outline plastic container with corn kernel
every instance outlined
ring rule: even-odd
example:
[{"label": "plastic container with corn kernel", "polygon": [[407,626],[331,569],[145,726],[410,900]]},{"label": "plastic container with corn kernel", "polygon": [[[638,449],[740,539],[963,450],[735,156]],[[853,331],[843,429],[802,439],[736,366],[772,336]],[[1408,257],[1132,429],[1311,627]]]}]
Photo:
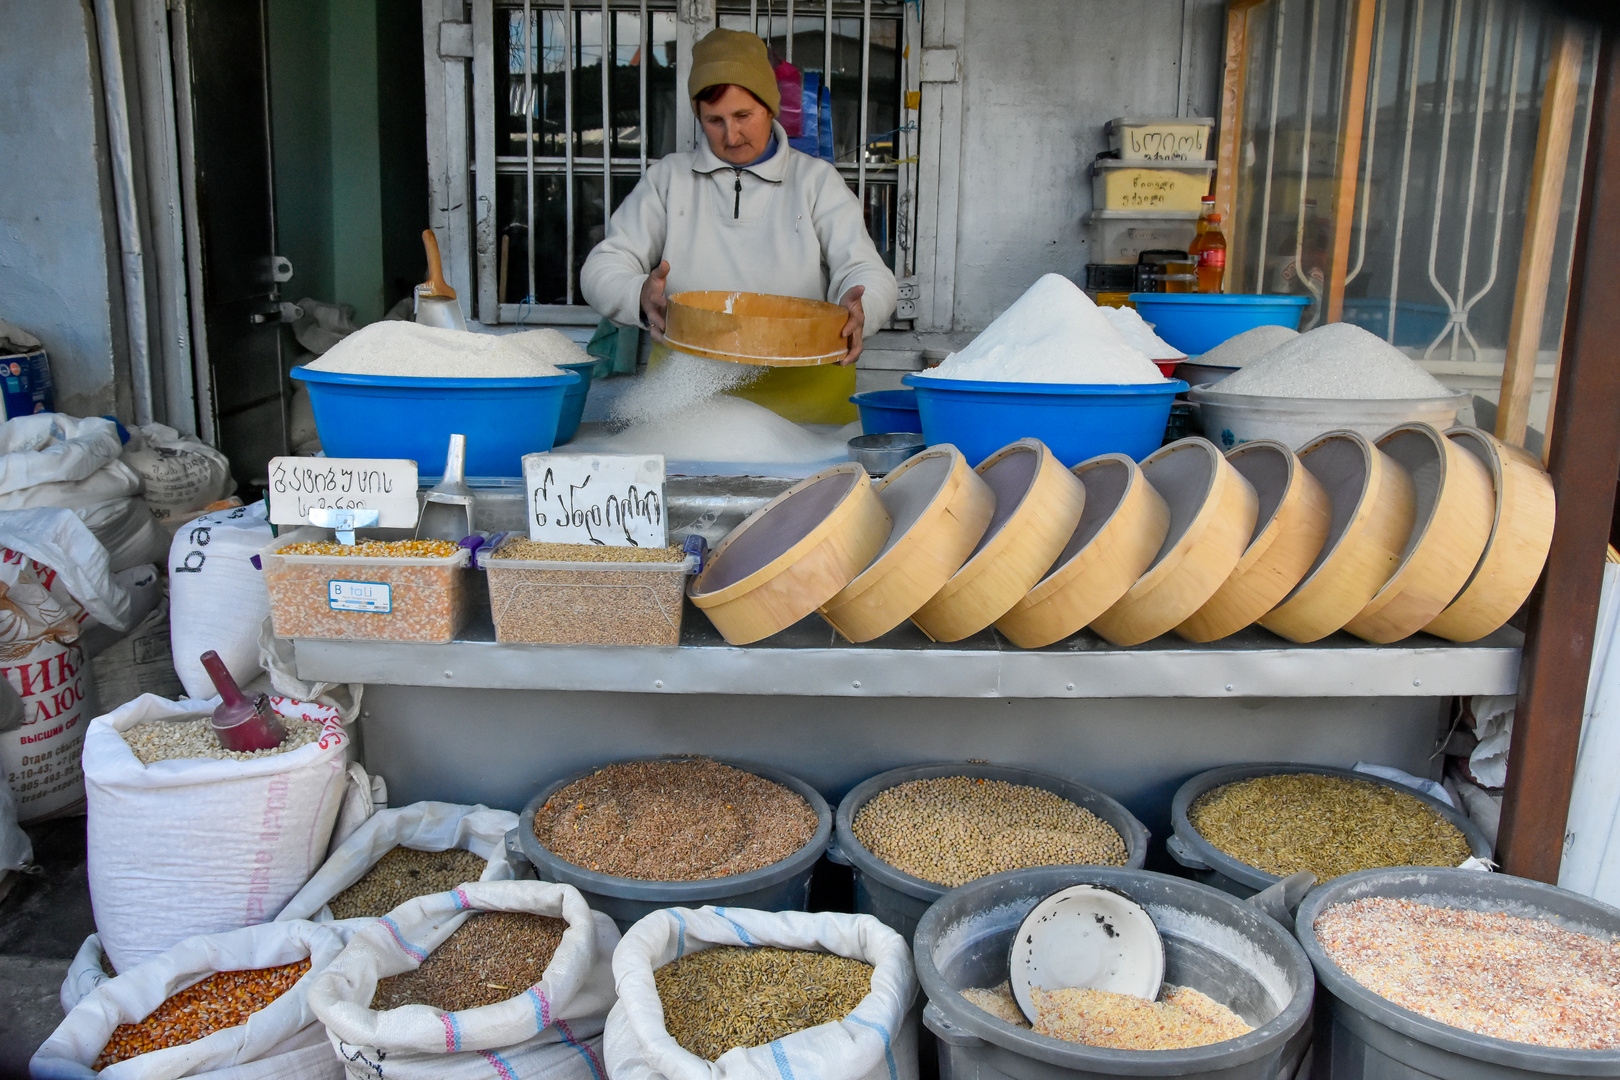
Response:
[{"label": "plastic container with corn kernel", "polygon": [[[458,545],[449,555],[286,554],[283,550],[295,544],[333,541],[333,531],[306,525],[279,537],[259,552],[269,597],[273,628],[277,637],[429,642],[442,643],[452,640],[468,621],[479,600],[475,573],[469,568],[471,551]],[[444,546],[444,542],[399,541],[395,543]]]}]

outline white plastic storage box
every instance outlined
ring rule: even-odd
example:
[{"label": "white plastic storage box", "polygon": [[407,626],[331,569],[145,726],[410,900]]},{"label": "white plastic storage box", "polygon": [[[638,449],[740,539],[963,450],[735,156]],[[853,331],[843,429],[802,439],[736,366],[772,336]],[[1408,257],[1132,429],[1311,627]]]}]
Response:
[{"label": "white plastic storage box", "polygon": [[279,554],[282,549],[297,543],[333,540],[333,531],[307,525],[281,535],[260,551],[260,561],[269,597],[274,632],[283,637],[448,643],[466,624],[477,599],[473,572],[469,568],[470,551],[464,547],[442,558],[382,557]]},{"label": "white plastic storage box", "polygon": [[1203,161],[1212,156],[1214,119],[1192,117],[1146,118],[1119,117],[1106,122],[1104,129],[1111,151],[1125,161]]},{"label": "white plastic storage box", "polygon": [[1186,250],[1195,238],[1198,212],[1173,212],[1141,213],[1129,211],[1092,210],[1085,215],[1084,221],[1090,232],[1092,262],[1134,264],[1143,250]]},{"label": "white plastic storage box", "polygon": [[698,569],[698,557],[689,554],[679,562],[659,563],[552,561],[501,557],[505,543],[491,555],[481,556],[479,562],[487,571],[490,606],[498,643],[677,646],[680,639],[686,578]]},{"label": "white plastic storage box", "polygon": [[1215,162],[1131,162],[1114,159],[1098,159],[1092,163],[1093,210],[1141,212],[1192,212],[1196,221],[1204,195],[1208,195]]}]

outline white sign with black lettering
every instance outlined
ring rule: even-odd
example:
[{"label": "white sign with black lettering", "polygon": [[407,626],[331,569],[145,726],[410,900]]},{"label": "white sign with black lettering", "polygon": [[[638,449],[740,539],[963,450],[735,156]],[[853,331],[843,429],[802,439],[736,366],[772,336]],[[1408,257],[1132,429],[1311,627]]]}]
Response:
[{"label": "white sign with black lettering", "polygon": [[527,489],[530,539],[555,543],[589,543],[610,546],[661,547],[667,545],[667,524],[664,510],[665,461],[663,455],[622,455],[539,453],[523,457],[525,485]]},{"label": "white sign with black lettering", "polygon": [[277,457],[270,460],[268,489],[270,522],[277,525],[308,525],[310,511],[317,508],[377,510],[379,528],[412,528],[419,518],[417,462],[405,459],[368,459]]}]

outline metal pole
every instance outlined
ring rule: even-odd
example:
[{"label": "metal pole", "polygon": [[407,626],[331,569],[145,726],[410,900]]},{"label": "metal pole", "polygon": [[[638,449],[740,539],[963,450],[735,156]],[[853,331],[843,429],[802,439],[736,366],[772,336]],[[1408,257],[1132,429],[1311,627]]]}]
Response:
[{"label": "metal pole", "polygon": [[862,50],[860,70],[859,145],[857,149],[857,198],[865,214],[866,163],[868,138],[870,36],[871,20],[871,0],[863,0],[862,32]]},{"label": "metal pole", "polygon": [[601,67],[602,109],[603,207],[604,235],[611,216],[612,202],[612,187],[611,156],[613,131],[610,104],[610,82],[611,66],[616,60],[612,47],[615,40],[613,17],[609,7],[609,0],[601,0]]},{"label": "metal pole", "polygon": [[524,27],[523,31],[525,126],[526,140],[526,238],[528,287],[526,299],[530,304],[536,301],[536,252],[534,222],[535,191],[534,184],[535,151],[534,144],[534,113],[537,102],[533,84],[533,36],[537,28],[533,21],[532,0],[524,0]]},{"label": "metal pole", "polygon": [[1265,271],[1275,159],[1275,149],[1280,92],[1284,23],[1287,0],[1278,0],[1274,16],[1274,51],[1271,74],[1272,80],[1265,180],[1260,209],[1261,230],[1257,253],[1256,292],[1265,292]]},{"label": "metal pole", "polygon": [[834,29],[833,0],[826,0],[825,11],[824,54],[823,62],[822,85],[828,89],[830,101],[831,79],[833,67],[833,35]]},{"label": "metal pole", "polygon": [[795,0],[787,0],[786,9],[786,21],[785,58],[789,63],[793,63],[794,49],[794,34]]},{"label": "metal pole", "polygon": [[1395,335],[1408,186],[1410,178],[1418,83],[1422,54],[1420,46],[1423,27],[1424,0],[1415,0],[1411,17],[1410,63],[1407,84],[1407,113],[1405,127],[1391,265],[1391,279],[1386,328],[1386,340],[1392,343]]},{"label": "metal pole", "polygon": [[750,0],[749,9],[749,20],[750,18],[749,31],[758,35],[757,0]]},{"label": "metal pole", "polygon": [[639,171],[644,176],[648,167],[648,142],[650,133],[648,126],[648,71],[652,58],[653,45],[647,0],[640,0],[639,11],[639,30],[641,44],[639,70],[639,103],[638,120],[640,132],[639,147]]},{"label": "metal pole", "polygon": [[575,223],[574,159],[574,92],[573,77],[576,43],[572,0],[563,0],[565,100],[565,161],[566,303],[571,306],[574,301]]}]

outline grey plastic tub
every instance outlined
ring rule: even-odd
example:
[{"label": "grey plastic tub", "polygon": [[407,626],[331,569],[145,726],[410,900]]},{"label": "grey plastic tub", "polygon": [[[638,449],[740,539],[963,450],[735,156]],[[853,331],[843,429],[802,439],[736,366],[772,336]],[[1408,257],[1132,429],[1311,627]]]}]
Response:
[{"label": "grey plastic tub", "polygon": [[[914,951],[920,986],[929,999],[923,1022],[937,1036],[941,1080],[1075,1080],[1117,1076],[1216,1078],[1220,1080],[1267,1080],[1290,1071],[1306,1043],[1315,982],[1305,951],[1280,925],[1249,904],[1197,882],[1145,871],[1090,867],[1041,867],[988,876],[951,891],[929,909],[917,928]],[[1151,1051],[1110,1050],[1054,1039],[1005,1023],[969,1004],[959,993],[964,988],[996,986],[1007,978],[1010,939],[1023,918],[1041,899],[1062,888],[1084,882],[1117,890],[1146,907],[1163,937],[1166,953],[1165,982],[1195,988],[1235,1011],[1256,1029],[1238,1038],[1197,1048]]]},{"label": "grey plastic tub", "polygon": [[[734,761],[720,762],[781,784],[804,798],[816,812],[819,824],[810,842],[789,857],[759,870],[725,877],[687,881],[647,881],[599,873],[566,861],[541,845],[534,831],[535,814],[556,791],[599,770],[603,765],[577,772],[547,785],[524,807],[518,826],[508,834],[507,850],[515,849],[533,864],[541,880],[574,885],[585,897],[590,907],[612,917],[622,932],[651,911],[667,907],[732,906],[768,911],[807,911],[812,870],[829,843],[833,816],[827,803],[815,789],[792,775],[764,766]],[[625,759],[629,761],[680,761],[692,758],[669,757]]]},{"label": "grey plastic tub", "polygon": [[915,877],[879,859],[854,836],[852,823],[859,810],[879,792],[906,782],[950,776],[965,776],[1003,781],[1047,790],[1078,804],[1112,826],[1122,836],[1127,853],[1126,869],[1144,866],[1150,833],[1121,803],[1087,786],[1041,772],[1016,767],[964,762],[945,762],[897,768],[877,775],[852,788],[837,808],[835,839],[828,858],[854,866],[856,913],[872,914],[910,941],[925,910],[948,891],[948,887]]},{"label": "grey plastic tub", "polygon": [[1384,778],[1347,769],[1300,763],[1267,763],[1216,768],[1194,776],[1180,787],[1173,798],[1171,811],[1173,832],[1165,844],[1174,861],[1191,870],[1196,879],[1239,897],[1249,897],[1277,882],[1279,877],[1225,854],[1199,834],[1187,817],[1192,804],[1206,792],[1233,782],[1269,775],[1308,773],[1358,780],[1391,788],[1419,800],[1461,830],[1474,856],[1487,859],[1492,855],[1491,845],[1479,828],[1461,811],[1416,790]]},{"label": "grey plastic tub", "polygon": [[1395,868],[1347,874],[1311,891],[1297,912],[1297,935],[1314,966],[1323,991],[1317,1022],[1312,1080],[1521,1080],[1548,1076],[1620,1076],[1620,1050],[1584,1050],[1543,1047],[1479,1035],[1435,1021],[1391,1003],[1357,983],[1326,955],[1313,930],[1317,918],[1325,908],[1365,897],[1388,897],[1433,905],[1506,914],[1549,921],[1576,932],[1611,940],[1620,934],[1620,910],[1590,898],[1535,881],[1504,875],[1445,868]]}]

